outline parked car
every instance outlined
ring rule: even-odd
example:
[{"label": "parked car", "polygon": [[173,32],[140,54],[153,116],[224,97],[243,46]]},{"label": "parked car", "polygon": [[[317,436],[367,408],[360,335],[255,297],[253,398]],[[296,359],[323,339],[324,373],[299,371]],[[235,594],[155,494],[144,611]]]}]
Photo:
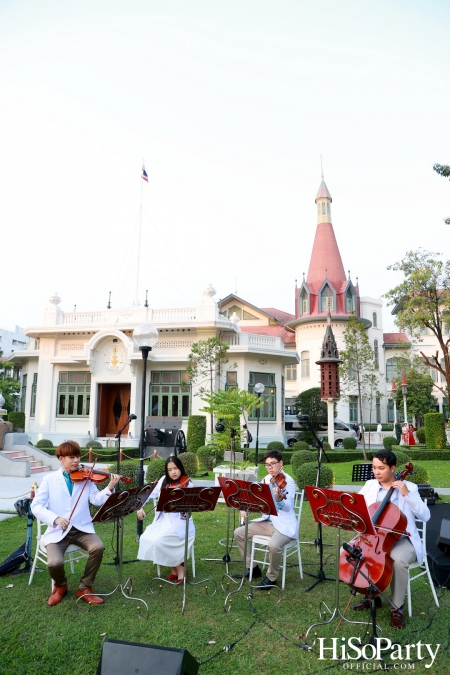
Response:
[{"label": "parked car", "polygon": [[[285,421],[286,443],[288,447],[292,447],[298,440],[303,440],[308,428],[306,424],[299,421],[297,415],[285,415]],[[343,447],[343,442],[344,438],[354,438],[358,440],[357,434],[348,424],[335,417],[334,426],[334,434],[335,438],[334,447],[339,448]],[[328,422],[321,422],[316,433],[319,438],[323,438],[328,436]]]}]

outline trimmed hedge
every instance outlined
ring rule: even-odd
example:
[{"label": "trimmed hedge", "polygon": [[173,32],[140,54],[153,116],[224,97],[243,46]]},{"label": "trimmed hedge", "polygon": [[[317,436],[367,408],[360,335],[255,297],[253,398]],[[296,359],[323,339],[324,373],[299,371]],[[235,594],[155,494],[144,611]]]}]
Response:
[{"label": "trimmed hedge", "polygon": [[[296,473],[296,482],[299,490],[303,490],[305,485],[315,485],[317,477],[317,465],[314,461],[310,463],[306,463],[301,465]],[[328,466],[322,466],[320,478],[320,487],[333,487],[334,483],[334,473]]]},{"label": "trimmed hedge", "polygon": [[98,441],[94,440],[87,442],[86,447],[88,449],[100,449],[103,447],[101,443]]},{"label": "trimmed hedge", "polygon": [[419,465],[414,465],[414,474],[406,476],[406,480],[407,480],[418,485],[423,484],[429,484],[429,474],[428,470],[424,467]]},{"label": "trimmed hedge", "polygon": [[425,427],[419,427],[416,432],[417,439],[419,443],[424,444],[426,443],[426,436]]},{"label": "trimmed hedge", "polygon": [[207,419],[205,415],[190,415],[188,419],[187,440],[187,448],[189,452],[197,452],[198,448],[205,446]]},{"label": "trimmed hedge", "polygon": [[407,453],[403,451],[404,447],[405,446],[392,446],[391,451],[396,455],[397,461],[397,468],[401,468],[402,469],[406,463],[410,461],[409,454],[409,452]]},{"label": "trimmed hedge", "polygon": [[8,421],[12,423],[13,427],[14,428],[18,428],[25,429],[25,413],[23,412],[16,411],[13,411],[9,412],[7,417]]},{"label": "trimmed hedge", "polygon": [[349,450],[353,450],[357,448],[357,440],[354,438],[350,437],[348,438],[344,438],[343,441],[343,445],[344,449]]},{"label": "trimmed hedge", "polygon": [[165,469],[165,464],[166,460],[163,458],[158,458],[150,461],[147,467],[145,478],[145,482],[148,484],[160,479],[164,475]]},{"label": "trimmed hedge", "polygon": [[283,443],[279,441],[273,441],[268,443],[265,452],[273,451],[276,450],[282,453],[284,452],[285,448],[284,443]]},{"label": "trimmed hedge", "polygon": [[[127,485],[128,488],[133,488],[138,486],[138,476],[139,464],[135,462],[131,461],[123,461],[120,465],[120,474],[128,477],[132,479],[132,483]],[[117,464],[113,464],[108,466],[108,470],[112,473],[117,473]],[[106,487],[107,483],[101,485],[101,488]]]},{"label": "trimmed hedge", "polygon": [[291,450],[283,450],[282,454],[283,456],[283,461],[284,465],[292,464],[291,463],[291,461],[293,453]]},{"label": "trimmed hedge", "polygon": [[[292,451],[295,452],[305,450],[311,451],[311,449],[308,443],[304,441],[297,441],[292,447]],[[316,449],[312,449],[313,451]]]},{"label": "trimmed hedge", "polygon": [[391,450],[392,445],[398,445],[397,437],[393,436],[388,436],[383,439],[383,445],[386,450]]},{"label": "trimmed hedge", "polygon": [[50,440],[46,439],[41,439],[36,443],[35,447],[41,449],[52,448],[54,447],[52,442]]},{"label": "trimmed hedge", "polygon": [[301,450],[293,453],[291,459],[291,465],[293,473],[296,474],[300,466],[306,463],[310,463],[314,456],[309,450]]},{"label": "trimmed hedge", "polygon": [[439,413],[427,413],[424,415],[425,425],[426,444],[428,448],[442,449],[446,447],[445,423],[443,414]]},{"label": "trimmed hedge", "polygon": [[411,449],[407,452],[412,462],[416,460],[450,460],[450,450],[420,449]]},{"label": "trimmed hedge", "polygon": [[191,452],[186,452],[179,455],[179,458],[183,464],[187,474],[190,477],[196,474],[198,467],[198,458],[196,454]]}]

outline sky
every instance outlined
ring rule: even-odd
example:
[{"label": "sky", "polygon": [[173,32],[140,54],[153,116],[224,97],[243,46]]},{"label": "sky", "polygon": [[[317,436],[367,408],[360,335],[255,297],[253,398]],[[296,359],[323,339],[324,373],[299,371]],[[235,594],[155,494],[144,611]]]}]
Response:
[{"label": "sky", "polygon": [[[443,222],[450,214],[450,182],[432,171],[433,163],[450,164],[448,111],[450,107],[448,44],[450,5],[444,0],[225,0],[0,0],[0,222],[2,241],[0,327],[40,325],[49,297],[57,291],[64,311],[106,310],[109,291],[113,308],[144,302],[147,289],[150,306],[155,308],[199,305],[203,289],[211,282],[217,292],[216,301],[233,292],[257,306],[274,307],[293,313],[295,280],[307,272],[316,226],[315,197],[321,181],[321,157],[325,180],[331,194],[333,223],[344,266],[365,296],[380,297],[402,279],[386,267],[419,247],[450,256],[449,229]],[[385,329],[394,328],[389,308],[384,310]],[[140,180],[143,160],[150,182]]]}]

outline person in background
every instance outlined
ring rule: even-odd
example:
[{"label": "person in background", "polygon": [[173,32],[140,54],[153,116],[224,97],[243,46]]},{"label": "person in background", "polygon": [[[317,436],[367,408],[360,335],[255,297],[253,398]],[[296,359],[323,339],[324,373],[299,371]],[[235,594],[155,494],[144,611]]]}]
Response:
[{"label": "person in background", "polygon": [[382,425],[380,421],[377,424],[377,431],[378,437],[377,441],[381,446],[382,442]]},{"label": "person in background", "polygon": [[244,449],[248,449],[253,439],[251,434],[249,430],[248,429],[246,424],[243,425],[242,439],[243,447]]},{"label": "person in background", "polygon": [[397,441],[398,446],[399,445],[401,444],[402,434],[402,427],[399,420],[397,419],[394,425],[394,433],[396,437]]}]

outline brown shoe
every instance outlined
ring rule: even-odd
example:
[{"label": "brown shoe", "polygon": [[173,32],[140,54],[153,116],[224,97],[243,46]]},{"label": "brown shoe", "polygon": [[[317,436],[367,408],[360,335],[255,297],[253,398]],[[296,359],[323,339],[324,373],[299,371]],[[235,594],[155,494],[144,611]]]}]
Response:
[{"label": "brown shoe", "polygon": [[[366,596],[359,602],[351,607],[352,610],[357,611],[365,610],[370,609],[370,598]],[[375,596],[375,607],[379,609],[382,605],[381,599],[379,596]]]},{"label": "brown shoe", "polygon": [[406,625],[404,617],[403,612],[399,610],[391,610],[391,615],[390,626],[395,629],[401,629],[405,628]]},{"label": "brown shoe", "polygon": [[54,606],[60,603],[65,595],[68,593],[68,588],[67,584],[62,586],[54,586],[54,588],[51,595],[48,599],[47,604],[50,606]]},{"label": "brown shoe", "polygon": [[87,588],[83,589],[78,589],[76,593],[77,598],[83,598],[83,600],[90,604],[94,604],[99,605],[104,603],[104,599],[100,597],[95,595],[92,588]]}]

